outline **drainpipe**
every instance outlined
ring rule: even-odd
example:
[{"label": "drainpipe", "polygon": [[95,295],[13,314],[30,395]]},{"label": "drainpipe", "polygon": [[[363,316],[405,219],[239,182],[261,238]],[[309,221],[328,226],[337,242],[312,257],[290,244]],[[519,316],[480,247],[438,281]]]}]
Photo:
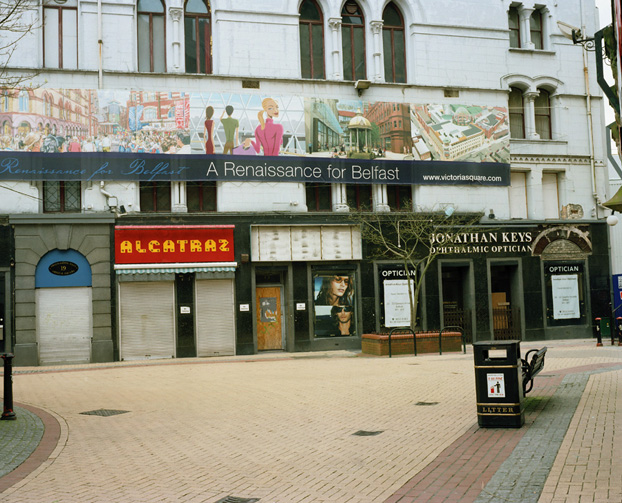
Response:
[{"label": "drainpipe", "polygon": [[101,89],[103,88],[103,78],[102,55],[103,46],[102,33],[102,5],[101,0],[98,0],[97,5],[98,24],[97,27],[98,49],[98,88]]}]

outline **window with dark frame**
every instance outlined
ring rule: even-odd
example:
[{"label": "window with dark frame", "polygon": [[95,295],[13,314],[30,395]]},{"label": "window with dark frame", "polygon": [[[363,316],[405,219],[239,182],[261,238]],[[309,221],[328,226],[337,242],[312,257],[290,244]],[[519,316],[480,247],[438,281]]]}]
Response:
[{"label": "window with dark frame", "polygon": [[72,213],[81,211],[81,182],[77,181],[43,181],[43,213]]},{"label": "window with dark frame", "polygon": [[330,183],[306,183],[305,189],[306,193],[306,202],[308,211],[332,211],[332,187]]},{"label": "window with dark frame", "polygon": [[510,90],[508,103],[509,105],[510,133],[511,138],[521,139],[525,137],[524,106],[523,93],[521,89],[515,87],[511,87]]},{"label": "window with dark frame", "polygon": [[368,184],[348,184],[346,187],[346,194],[347,204],[350,209],[354,209],[360,211],[370,211],[373,209],[372,186]]},{"label": "window with dark frame", "polygon": [[536,8],[531,15],[530,20],[530,32],[531,42],[533,43],[536,50],[541,50],[544,48],[543,41],[543,23],[542,12]]},{"label": "window with dark frame", "polygon": [[171,182],[140,182],[140,206],[141,212],[171,212]]},{"label": "window with dark frame", "polygon": [[209,3],[204,0],[186,0],[184,18],[185,56],[185,71],[188,73],[195,73],[212,74],[212,44],[211,15]]},{"label": "window with dark frame", "polygon": [[404,21],[401,13],[394,3],[390,2],[384,9],[383,18],[383,42],[384,58],[385,82],[406,83],[406,61],[405,38]]},{"label": "window with dark frame", "polygon": [[412,211],[412,189],[411,185],[387,185],[387,202],[391,211]]},{"label": "window with dark frame", "polygon": [[508,14],[508,21],[510,33],[510,48],[521,48],[520,29],[520,19],[518,9],[515,7],[510,7]]},{"label": "window with dark frame", "polygon": [[138,72],[158,72],[162,73],[166,71],[166,41],[165,8],[162,0],[138,0],[137,14],[138,14],[137,24],[138,42]]},{"label": "window with dark frame", "polygon": [[59,5],[49,0],[43,5],[43,60],[45,68],[78,69],[78,16],[76,0],[69,0],[66,5]]},{"label": "window with dark frame", "polygon": [[216,182],[202,181],[193,181],[191,182],[186,182],[186,188],[187,208],[189,213],[204,212],[215,212],[217,209],[217,195]]},{"label": "window with dark frame", "polygon": [[366,61],[365,38],[365,29],[363,12],[357,3],[352,0],[347,0],[341,12],[342,20],[342,41],[343,63],[344,78],[351,80],[360,80],[366,78]]},{"label": "window with dark frame", "polygon": [[538,89],[539,93],[534,102],[536,132],[540,137],[540,139],[545,139],[549,140],[552,139],[552,130],[550,98],[550,93],[544,89]]},{"label": "window with dark frame", "polygon": [[300,49],[301,55],[301,74],[303,78],[320,79],[325,79],[324,42],[324,29],[323,18],[321,9],[315,0],[303,0],[300,7],[299,14]]}]

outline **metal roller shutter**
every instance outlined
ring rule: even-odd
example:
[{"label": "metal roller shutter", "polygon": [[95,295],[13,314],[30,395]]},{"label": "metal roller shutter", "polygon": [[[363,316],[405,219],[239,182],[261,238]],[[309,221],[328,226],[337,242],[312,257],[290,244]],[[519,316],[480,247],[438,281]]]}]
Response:
[{"label": "metal roller shutter", "polygon": [[120,292],[120,359],[125,360],[171,358],[175,356],[175,311],[174,307],[175,297],[174,282],[130,282],[119,284]]},{"label": "metal roller shutter", "polygon": [[220,280],[199,280],[195,281],[196,295],[196,308],[197,357],[210,356],[235,355],[235,320],[234,287],[233,280],[227,279]]},{"label": "metal roller shutter", "polygon": [[88,363],[91,358],[92,316],[92,287],[65,287],[63,288],[42,288],[36,289],[36,329],[39,348],[39,360],[41,365]]}]

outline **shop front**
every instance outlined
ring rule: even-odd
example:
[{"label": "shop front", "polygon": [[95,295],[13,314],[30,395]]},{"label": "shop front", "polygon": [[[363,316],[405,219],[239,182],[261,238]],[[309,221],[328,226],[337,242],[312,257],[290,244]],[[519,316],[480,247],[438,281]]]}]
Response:
[{"label": "shop front", "polygon": [[199,225],[169,226],[115,226],[115,269],[117,284],[118,308],[119,360],[130,360],[234,355],[236,351],[235,276],[237,264],[234,260],[234,225],[207,226]]}]

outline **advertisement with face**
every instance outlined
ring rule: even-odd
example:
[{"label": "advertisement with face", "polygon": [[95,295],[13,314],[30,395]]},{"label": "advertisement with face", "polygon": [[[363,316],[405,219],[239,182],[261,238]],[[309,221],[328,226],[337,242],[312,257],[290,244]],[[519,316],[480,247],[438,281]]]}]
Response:
[{"label": "advertisement with face", "polygon": [[314,274],[314,331],[315,337],[336,337],[356,335],[355,294],[355,285],[353,272],[318,273]]}]

